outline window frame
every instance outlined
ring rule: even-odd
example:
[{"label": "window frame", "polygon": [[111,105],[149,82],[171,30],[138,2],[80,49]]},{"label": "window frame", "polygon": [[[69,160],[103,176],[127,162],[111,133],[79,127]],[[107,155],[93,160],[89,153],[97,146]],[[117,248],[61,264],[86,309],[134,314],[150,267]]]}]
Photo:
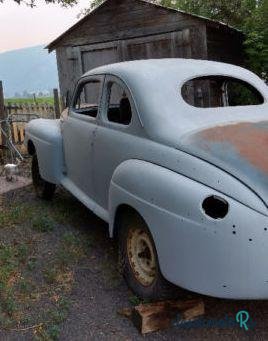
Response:
[{"label": "window frame", "polygon": [[[137,117],[140,117],[137,113],[136,105],[130,90],[123,80],[116,76],[108,74],[106,74],[103,86],[102,108],[100,116],[100,119],[103,124],[116,129],[123,130],[129,130],[133,129],[133,127],[137,125]],[[108,110],[110,102],[109,103],[110,98],[110,94],[108,90],[110,82],[111,83],[115,83],[118,85],[125,91],[130,103],[132,112],[131,122],[127,125],[111,121],[108,118]],[[138,119],[140,123],[141,125],[141,123],[140,119]]]},{"label": "window frame", "polygon": [[[70,116],[73,117],[81,119],[81,120],[92,121],[96,122],[99,118],[100,113],[101,109],[102,99],[103,94],[104,76],[102,75],[89,75],[91,76],[86,76],[81,78],[77,83],[74,92],[71,103],[70,112]],[[98,102],[98,109],[96,117],[91,116],[76,112],[75,104],[80,94],[81,89],[85,84],[96,81],[100,82],[100,92]]]}]

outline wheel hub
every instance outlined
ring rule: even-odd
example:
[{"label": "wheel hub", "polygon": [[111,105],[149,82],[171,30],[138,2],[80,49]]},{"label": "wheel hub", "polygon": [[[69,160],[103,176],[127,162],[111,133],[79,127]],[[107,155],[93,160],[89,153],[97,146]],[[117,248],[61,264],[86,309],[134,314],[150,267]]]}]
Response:
[{"label": "wheel hub", "polygon": [[150,286],[154,282],[156,275],[156,258],[153,245],[150,236],[142,229],[130,229],[128,234],[127,251],[129,260],[134,274],[136,278],[142,285],[146,286]]}]

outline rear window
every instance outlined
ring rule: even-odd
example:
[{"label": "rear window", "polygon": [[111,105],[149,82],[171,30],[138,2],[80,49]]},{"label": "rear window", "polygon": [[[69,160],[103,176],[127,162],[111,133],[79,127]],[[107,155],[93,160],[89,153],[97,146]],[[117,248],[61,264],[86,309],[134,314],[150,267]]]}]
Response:
[{"label": "rear window", "polygon": [[232,77],[214,76],[209,76],[207,77],[199,77],[186,82],[182,88],[182,96],[185,101],[192,106],[205,108],[214,107],[236,106],[259,105],[263,103],[264,99],[257,89],[248,83]]}]

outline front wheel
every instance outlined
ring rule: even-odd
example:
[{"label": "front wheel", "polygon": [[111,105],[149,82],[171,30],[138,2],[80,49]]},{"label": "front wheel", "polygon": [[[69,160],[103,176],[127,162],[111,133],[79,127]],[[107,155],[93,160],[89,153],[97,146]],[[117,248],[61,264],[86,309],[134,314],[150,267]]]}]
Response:
[{"label": "front wheel", "polygon": [[128,285],[132,290],[136,294],[141,298],[154,300],[173,297],[178,295],[180,289],[165,280],[161,273],[156,250],[152,236],[146,224],[141,216],[133,212],[129,212],[121,217],[119,223],[119,264],[123,275]]},{"label": "front wheel", "polygon": [[34,154],[32,158],[32,179],[34,188],[36,193],[39,198],[47,200],[51,200],[54,194],[56,187],[56,185],[48,182],[43,179],[42,178],[40,174],[39,168],[38,159],[36,154]]}]

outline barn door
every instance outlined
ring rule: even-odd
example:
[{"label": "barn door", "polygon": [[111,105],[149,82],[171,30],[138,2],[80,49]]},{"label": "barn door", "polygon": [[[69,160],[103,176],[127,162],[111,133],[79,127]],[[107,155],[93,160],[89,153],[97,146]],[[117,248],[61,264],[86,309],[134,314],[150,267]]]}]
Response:
[{"label": "barn door", "polygon": [[81,54],[81,65],[82,73],[84,73],[96,67],[108,64],[119,62],[118,43],[116,42],[111,42],[113,43],[102,44],[98,44],[90,46],[87,46],[80,48]]},{"label": "barn door", "polygon": [[132,39],[127,40],[123,42],[123,59],[126,60],[147,59],[154,58],[191,58],[190,32],[187,28],[186,30],[162,34]]}]

